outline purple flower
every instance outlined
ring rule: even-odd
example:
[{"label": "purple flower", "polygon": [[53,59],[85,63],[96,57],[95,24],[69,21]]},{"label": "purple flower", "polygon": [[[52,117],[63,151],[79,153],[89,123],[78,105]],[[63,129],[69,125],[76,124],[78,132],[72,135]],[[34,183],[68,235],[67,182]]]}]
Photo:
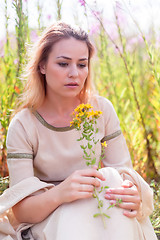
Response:
[{"label": "purple flower", "polygon": [[52,16],[49,14],[47,17],[48,20],[51,20]]},{"label": "purple flower", "polygon": [[92,25],[90,29],[89,34],[91,35],[95,34],[99,31],[100,25],[99,23]]},{"label": "purple flower", "polygon": [[1,52],[0,54],[0,58],[4,58],[4,52]]},{"label": "purple flower", "polygon": [[124,15],[123,9],[121,3],[118,1],[116,1],[116,5],[115,9],[117,17],[118,24],[120,25],[124,25],[126,23],[126,19]]},{"label": "purple flower", "polygon": [[127,43],[126,47],[127,51],[132,52],[136,49],[137,45],[137,37],[136,36],[128,39],[127,38]]},{"label": "purple flower", "polygon": [[101,13],[99,12],[101,11],[92,11],[93,15],[99,17]]},{"label": "purple flower", "polygon": [[0,40],[0,49],[3,48],[3,44],[4,45],[2,40]]},{"label": "purple flower", "polygon": [[155,47],[158,48],[159,48],[160,44],[160,36],[157,36]]},{"label": "purple flower", "polygon": [[117,27],[113,21],[106,19],[103,20],[105,28],[105,29],[108,34],[112,39],[112,40],[116,40],[118,38],[118,34]]},{"label": "purple flower", "polygon": [[81,5],[81,6],[85,6],[86,3],[85,0],[78,0]]},{"label": "purple flower", "polygon": [[18,59],[15,59],[14,62],[15,65],[17,65],[18,61]]},{"label": "purple flower", "polygon": [[32,43],[33,42],[37,41],[38,37],[37,33],[34,29],[32,32],[31,30],[31,36],[30,34],[31,38]]}]

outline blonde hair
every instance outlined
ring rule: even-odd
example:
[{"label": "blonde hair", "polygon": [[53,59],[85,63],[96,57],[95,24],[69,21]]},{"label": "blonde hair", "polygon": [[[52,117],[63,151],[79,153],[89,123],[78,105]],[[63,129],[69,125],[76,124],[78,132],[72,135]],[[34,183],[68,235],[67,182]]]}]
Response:
[{"label": "blonde hair", "polygon": [[41,73],[40,68],[40,64],[47,62],[49,54],[54,44],[63,39],[68,39],[72,37],[78,40],[85,42],[88,48],[89,53],[88,70],[88,75],[85,82],[84,86],[80,94],[80,98],[81,102],[86,102],[93,88],[92,87],[90,72],[90,61],[92,56],[94,52],[94,48],[90,41],[86,32],[81,29],[74,29],[69,25],[61,22],[57,22],[44,31],[44,32],[37,42],[33,49],[34,50],[29,61],[27,66],[25,75],[27,80],[25,86],[24,91],[20,98],[20,106],[16,112],[24,108],[30,108],[34,110],[41,106],[45,98],[46,92],[46,84],[45,75]]}]

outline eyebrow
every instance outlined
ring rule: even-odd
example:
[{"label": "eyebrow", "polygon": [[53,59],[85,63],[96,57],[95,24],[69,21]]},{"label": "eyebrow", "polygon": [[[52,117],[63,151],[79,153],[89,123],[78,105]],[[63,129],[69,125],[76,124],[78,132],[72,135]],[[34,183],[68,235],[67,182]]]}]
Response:
[{"label": "eyebrow", "polygon": [[[71,58],[64,56],[60,56],[56,58],[63,58],[69,60],[73,60]],[[83,61],[87,60],[88,62],[88,58],[81,58],[83,59],[79,59],[79,61]]]}]

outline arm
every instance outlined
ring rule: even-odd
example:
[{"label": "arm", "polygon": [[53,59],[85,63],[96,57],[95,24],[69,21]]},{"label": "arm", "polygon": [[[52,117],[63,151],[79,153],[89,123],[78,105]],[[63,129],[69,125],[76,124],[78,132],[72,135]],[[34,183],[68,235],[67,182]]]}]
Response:
[{"label": "arm", "polygon": [[[115,204],[116,199],[122,199],[122,203],[118,205],[124,210],[124,215],[128,217],[139,217],[142,205],[147,206],[152,206],[152,194],[148,195],[150,200],[146,205],[145,200],[146,199],[142,196],[146,193],[141,194],[139,180],[142,184],[143,178],[133,178],[134,173],[131,161],[129,152],[124,138],[122,133],[118,135],[114,133],[118,131],[120,132],[120,127],[118,118],[116,113],[111,103],[108,103],[108,107],[105,108],[109,109],[104,112],[107,112],[105,126],[105,130],[106,136],[103,140],[107,140],[107,148],[105,149],[105,153],[104,166],[108,166],[117,168],[121,175],[124,181],[121,188],[108,189],[106,192],[105,198],[111,201],[111,204]],[[149,187],[146,183],[146,191],[150,193],[151,192]],[[123,174],[127,168],[130,172],[130,174]],[[149,207],[151,213],[153,208]],[[119,169],[123,169],[120,172]]]},{"label": "arm", "polygon": [[76,171],[64,181],[61,184],[35,196],[30,196],[18,203],[13,207],[13,211],[15,216],[19,222],[37,223],[42,221],[59,206],[64,203],[71,202],[79,199],[83,199],[92,197],[94,186],[99,188],[100,184],[100,180],[105,180],[101,174],[95,169],[86,169],[84,170],[78,170]]},{"label": "arm", "polygon": [[107,167],[112,167],[116,168],[123,167],[127,167],[132,168],[132,164],[130,156],[126,142],[124,137],[121,131],[120,124],[118,117],[111,102],[107,100],[103,100],[104,127],[104,136],[102,140],[100,141],[102,142],[106,141],[107,145],[107,148],[105,148],[105,157],[103,161],[104,166]]}]

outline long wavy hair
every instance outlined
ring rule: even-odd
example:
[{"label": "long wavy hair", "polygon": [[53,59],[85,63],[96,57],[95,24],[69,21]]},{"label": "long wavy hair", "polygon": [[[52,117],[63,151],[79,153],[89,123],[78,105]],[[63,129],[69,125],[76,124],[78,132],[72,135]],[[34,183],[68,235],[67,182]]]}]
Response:
[{"label": "long wavy hair", "polygon": [[20,98],[20,104],[16,112],[24,108],[30,108],[34,110],[38,109],[42,104],[45,98],[46,94],[46,84],[45,75],[41,73],[40,68],[40,64],[43,63],[43,64],[47,62],[50,53],[54,44],[63,39],[68,39],[72,37],[78,40],[85,42],[88,48],[89,53],[88,66],[88,75],[85,82],[84,86],[79,95],[81,102],[86,102],[89,96],[93,89],[91,78],[91,73],[90,68],[91,62],[91,58],[94,52],[94,48],[88,37],[88,34],[80,28],[76,29],[65,23],[61,22],[57,22],[45,30],[42,35],[33,47],[32,52],[30,59],[26,68],[25,74],[22,75],[26,77],[26,82],[23,93]]}]

